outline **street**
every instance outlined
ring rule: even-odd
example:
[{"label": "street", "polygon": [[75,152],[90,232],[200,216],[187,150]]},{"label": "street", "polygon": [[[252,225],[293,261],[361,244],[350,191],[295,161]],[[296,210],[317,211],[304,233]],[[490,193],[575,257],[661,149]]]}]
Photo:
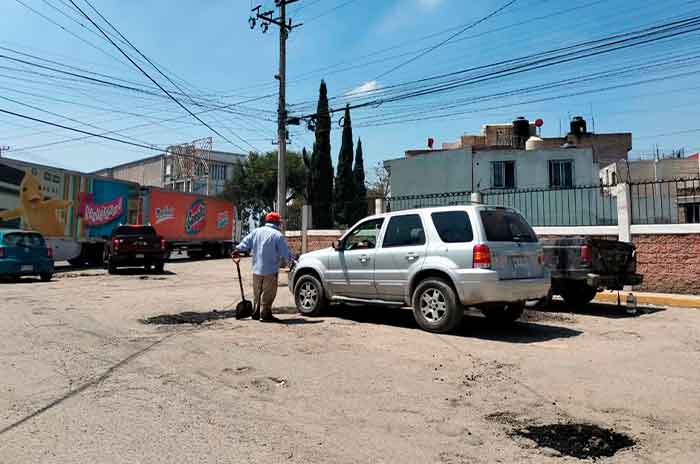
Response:
[{"label": "street", "polygon": [[[143,275],[139,269],[110,277],[103,269],[62,270],[48,284],[26,279],[19,285],[1,283],[0,336],[0,463],[170,462],[191,463],[253,462],[344,463],[361,462],[394,463],[579,462],[512,433],[525,426],[572,422],[599,425],[630,436],[637,444],[619,451],[608,462],[697,462],[700,458],[700,310],[652,308],[631,317],[615,305],[591,304],[574,314],[561,302],[550,312],[530,312],[512,328],[493,327],[480,317],[469,315],[456,335],[436,335],[419,330],[409,310],[358,307],[333,307],[325,317],[309,319],[296,315],[283,273],[275,306],[283,324],[263,324],[252,320],[218,319],[201,325],[145,325],[140,320],[162,314],[233,309],[240,297],[231,260],[169,262],[164,275]],[[241,266],[250,289],[250,260],[244,259]]]}]

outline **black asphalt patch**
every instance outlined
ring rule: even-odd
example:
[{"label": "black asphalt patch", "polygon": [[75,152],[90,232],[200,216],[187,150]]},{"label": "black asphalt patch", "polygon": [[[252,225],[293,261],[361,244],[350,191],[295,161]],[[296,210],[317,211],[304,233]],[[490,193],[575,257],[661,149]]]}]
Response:
[{"label": "black asphalt patch", "polygon": [[147,324],[165,325],[186,324],[192,324],[199,325],[211,321],[224,319],[235,318],[236,314],[235,310],[220,311],[215,310],[208,312],[184,312],[176,314],[166,314],[155,316],[141,320],[142,323]]},{"label": "black asphalt patch", "polygon": [[515,434],[535,441],[539,446],[554,449],[563,455],[570,456],[580,459],[595,459],[613,456],[617,451],[635,445],[635,441],[627,435],[589,424],[551,424],[539,426],[530,426],[523,429],[516,430]]}]

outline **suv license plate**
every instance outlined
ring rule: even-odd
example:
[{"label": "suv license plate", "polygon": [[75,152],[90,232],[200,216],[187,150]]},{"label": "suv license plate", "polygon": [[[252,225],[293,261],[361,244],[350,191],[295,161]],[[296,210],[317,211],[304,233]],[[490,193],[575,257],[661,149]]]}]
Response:
[{"label": "suv license plate", "polygon": [[143,254],[136,254],[135,257],[137,259],[142,259],[146,256]]},{"label": "suv license plate", "polygon": [[514,256],[516,257],[511,257],[511,261],[513,266],[516,268],[523,268],[527,267],[528,263],[528,261],[526,257],[522,256]]},{"label": "suv license plate", "polygon": [[21,268],[21,272],[33,272],[34,270],[34,266],[32,265],[22,265]]}]

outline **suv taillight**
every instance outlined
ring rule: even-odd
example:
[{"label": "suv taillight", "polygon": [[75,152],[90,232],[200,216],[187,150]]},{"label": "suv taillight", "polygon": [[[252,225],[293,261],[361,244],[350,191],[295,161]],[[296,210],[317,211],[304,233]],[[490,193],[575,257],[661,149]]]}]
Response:
[{"label": "suv taillight", "polygon": [[5,252],[3,247],[0,247],[0,258],[4,258],[5,256]]},{"label": "suv taillight", "polygon": [[166,241],[163,239],[161,239],[161,250],[165,250],[166,248]]},{"label": "suv taillight", "polygon": [[486,269],[491,268],[492,261],[491,260],[491,253],[488,245],[478,244],[473,247],[473,268],[477,268]]},{"label": "suv taillight", "polygon": [[114,239],[113,242],[113,246],[115,250],[119,249],[119,246],[121,242],[122,241],[118,239]]},{"label": "suv taillight", "polygon": [[586,264],[591,262],[592,258],[591,248],[590,245],[582,245],[580,249],[581,262]]},{"label": "suv taillight", "polygon": [[51,259],[53,259],[53,250],[51,246],[47,247],[47,257]]}]

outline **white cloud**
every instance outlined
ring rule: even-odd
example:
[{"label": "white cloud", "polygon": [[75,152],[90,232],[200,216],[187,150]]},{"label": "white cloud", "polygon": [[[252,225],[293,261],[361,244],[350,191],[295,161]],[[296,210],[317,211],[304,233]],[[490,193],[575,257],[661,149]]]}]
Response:
[{"label": "white cloud", "polygon": [[421,8],[430,10],[437,7],[444,2],[442,1],[444,0],[417,0],[418,3]]},{"label": "white cloud", "polygon": [[376,80],[371,80],[366,82],[358,87],[346,93],[345,95],[348,96],[358,95],[371,92],[376,90],[380,87]]}]

